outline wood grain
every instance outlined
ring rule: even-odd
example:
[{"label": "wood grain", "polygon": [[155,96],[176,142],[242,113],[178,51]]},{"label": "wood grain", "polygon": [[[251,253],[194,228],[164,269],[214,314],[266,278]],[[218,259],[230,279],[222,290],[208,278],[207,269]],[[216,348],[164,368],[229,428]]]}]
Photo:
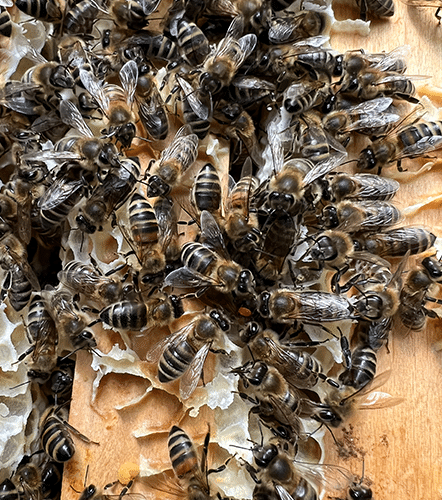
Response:
[{"label": "wood grain", "polygon": [[[442,400],[442,353],[435,350],[435,343],[441,340],[440,321],[430,320],[425,332],[406,334],[399,328],[395,330],[389,345],[390,353],[382,351],[379,356],[379,372],[391,368],[391,377],[381,390],[394,396],[403,397],[405,402],[393,408],[359,412],[345,427],[345,433],[336,430],[336,439],[345,441],[346,446],[358,456],[345,460],[339,457],[331,437],[327,437],[329,453],[326,462],[344,465],[358,475],[362,471],[361,457],[365,455],[365,476],[372,484],[374,495],[378,500],[442,500],[442,425],[439,411]],[[130,410],[115,410],[115,405],[141,396],[149,388],[146,379],[112,374],[105,377],[101,384],[96,403],[91,407],[91,385],[94,374],[90,366],[90,353],[78,353],[77,367],[70,419],[71,424],[92,439],[100,442],[99,447],[76,440],[77,452],[73,460],[66,465],[62,500],[72,500],[78,497],[74,490],[82,490],[86,465],[89,464],[88,481],[101,486],[116,479],[120,465],[128,461],[138,462],[140,453],[149,453],[151,460],[167,461],[166,434],[141,440],[134,438],[127,429],[143,425],[169,428],[174,423],[183,423],[197,442],[201,442],[207,429],[208,413],[204,413],[195,420],[183,415],[177,398],[155,390],[150,392]],[[434,76],[428,82],[426,91],[431,93],[438,106],[442,106],[442,95],[432,91],[433,86],[442,86],[442,30],[434,16],[434,8],[413,8],[398,2],[395,16],[387,21],[372,21],[370,37],[364,37],[352,34],[332,34],[331,47],[341,51],[362,48],[370,52],[389,51],[400,45],[411,45],[408,74]],[[399,206],[405,207],[428,196],[441,193],[440,166],[436,165],[433,170],[409,182],[403,182],[397,199]],[[441,237],[440,206],[436,203],[405,222],[422,224],[435,230]],[[334,5],[337,19],[357,18],[358,12],[356,6],[339,2]],[[418,160],[405,163],[411,171],[417,169],[423,162]],[[139,484],[134,484],[134,491],[142,490]],[[158,494],[156,498],[169,498],[166,494]]]}]

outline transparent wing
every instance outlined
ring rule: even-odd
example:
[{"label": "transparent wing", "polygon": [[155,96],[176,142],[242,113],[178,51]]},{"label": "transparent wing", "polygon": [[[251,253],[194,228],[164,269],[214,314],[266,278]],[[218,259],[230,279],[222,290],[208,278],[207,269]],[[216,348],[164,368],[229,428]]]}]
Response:
[{"label": "transparent wing", "polygon": [[80,190],[83,186],[83,181],[79,180],[79,181],[66,182],[62,181],[58,182],[54,182],[45,192],[38,202],[38,207],[42,210],[50,210],[61,205],[64,201],[71,197],[74,193]]},{"label": "transparent wing", "polygon": [[80,112],[74,103],[67,99],[65,99],[60,102],[60,116],[62,121],[67,125],[78,130],[83,137],[94,138],[94,135],[91,130],[85,122]]},{"label": "transparent wing", "polygon": [[211,343],[207,343],[199,350],[186,371],[182,376],[180,382],[180,394],[182,399],[188,399],[197,387],[202,371],[205,361],[210,349]]},{"label": "transparent wing", "polygon": [[183,160],[182,167],[182,173],[195,161],[198,150],[198,136],[189,132],[192,132],[189,126],[184,126],[179,129],[170,146],[163,151],[160,161],[162,163],[169,160],[178,158]]},{"label": "transparent wing", "polygon": [[[324,176],[336,168],[345,160],[347,156],[347,152],[337,141],[333,141],[337,145],[333,144],[333,148],[337,150],[336,153],[330,154],[327,160],[317,163],[306,175],[303,182],[305,186]],[[340,148],[338,150],[338,143]]]},{"label": "transparent wing", "polygon": [[274,86],[276,85],[260,78],[252,76],[246,75],[238,76],[233,79],[231,83],[234,86],[238,88],[253,89],[257,88],[263,90],[274,91],[276,87]]},{"label": "transparent wing", "polygon": [[416,143],[409,146],[405,147],[392,158],[392,161],[402,158],[411,157],[422,156],[430,152],[435,151],[442,148],[442,136],[438,135],[434,135],[425,137],[416,142]]},{"label": "transparent wing", "polygon": [[281,500],[294,500],[292,496],[290,494],[283,486],[279,484],[275,484],[275,488],[277,492],[280,499]]},{"label": "transparent wing", "polygon": [[126,62],[121,69],[119,74],[122,85],[124,91],[126,96],[126,100],[129,105],[132,105],[134,99],[135,91],[138,80],[138,67],[135,61],[131,60]]},{"label": "transparent wing", "polygon": [[355,476],[348,469],[330,464],[310,464],[302,462],[299,462],[295,460],[294,463],[301,476],[315,484],[321,485],[330,490],[344,490],[355,480]]},{"label": "transparent wing", "polygon": [[188,102],[190,106],[194,112],[200,119],[204,120],[208,120],[211,116],[213,107],[210,93],[207,98],[207,103],[205,104],[201,101],[199,95],[191,85],[184,79],[178,75],[176,75],[177,80],[183,91]]},{"label": "transparent wing", "polygon": [[186,339],[188,335],[191,331],[193,327],[193,323],[190,323],[184,327],[176,332],[162,339],[158,342],[147,352],[146,357],[146,361],[150,363],[157,363],[167,346],[175,346]]},{"label": "transparent wing", "polygon": [[402,403],[406,400],[401,397],[394,397],[387,393],[379,392],[373,392],[368,394],[362,399],[358,399],[358,409],[382,409],[392,407]]},{"label": "transparent wing", "polygon": [[218,254],[227,260],[231,259],[230,258],[226,248],[222,234],[220,229],[216,221],[210,212],[203,210],[201,213],[200,223],[201,221],[201,241],[204,245]]},{"label": "transparent wing", "polygon": [[80,79],[86,89],[91,95],[95,99],[96,99],[100,107],[103,111],[107,111],[109,104],[109,100],[107,96],[104,91],[104,86],[103,82],[96,79],[92,72],[80,68]]},{"label": "transparent wing", "polygon": [[164,280],[164,287],[169,286],[179,288],[200,288],[208,286],[216,286],[220,284],[216,281],[197,272],[184,266],[173,271],[166,276]]}]

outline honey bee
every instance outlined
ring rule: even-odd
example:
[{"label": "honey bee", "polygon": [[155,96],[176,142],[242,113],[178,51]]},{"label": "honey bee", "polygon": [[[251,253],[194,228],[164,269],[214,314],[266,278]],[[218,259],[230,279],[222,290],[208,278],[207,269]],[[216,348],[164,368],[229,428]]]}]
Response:
[{"label": "honey bee", "polygon": [[148,180],[147,193],[147,197],[166,196],[176,187],[180,185],[182,175],[193,163],[197,157],[198,149],[198,138],[195,134],[191,133],[189,126],[183,126],[177,132],[170,146],[163,150],[160,159],[154,164]]},{"label": "honey bee", "polygon": [[184,18],[182,18],[177,21],[176,32],[177,43],[181,51],[182,56],[193,66],[195,67],[203,64],[210,51],[209,41],[201,29],[193,22],[189,22]]},{"label": "honey bee", "polygon": [[323,37],[319,36],[307,39],[301,43],[299,42],[292,45],[288,45],[274,52],[270,59],[273,59],[272,67],[280,73],[301,76],[308,76],[310,79],[331,82],[333,76],[341,76],[343,72],[343,55],[335,53],[334,51],[316,46],[323,43]]},{"label": "honey bee", "polygon": [[369,14],[380,18],[391,17],[395,14],[395,9],[393,0],[355,0],[359,8],[360,6],[360,17],[363,21],[367,21],[367,14]]},{"label": "honey bee", "polygon": [[52,22],[57,23],[61,21],[62,17],[62,13],[61,8],[58,2],[53,0],[19,0],[15,2],[17,8],[26,14],[36,19],[48,22]]},{"label": "honey bee", "polygon": [[21,241],[11,233],[10,227],[5,224],[0,224],[0,267],[6,271],[6,276],[2,286],[2,291],[0,297],[3,301],[7,293],[10,305],[18,312],[25,308],[31,298],[32,292],[40,290],[40,285],[37,277],[31,266],[28,263],[28,257],[26,249]]},{"label": "honey bee", "polygon": [[[263,331],[252,323],[251,328],[247,329],[248,346],[252,352],[255,358],[269,364],[277,369],[289,384],[301,389],[314,387],[317,384],[318,380],[322,380],[335,387],[339,385],[332,379],[324,375],[319,361],[312,355],[305,351],[301,351],[302,344],[292,343],[282,343],[275,332],[269,329]],[[308,342],[307,346],[315,346],[316,342]]]},{"label": "honey bee", "polygon": [[40,498],[39,494],[41,489],[42,483],[41,469],[31,462],[31,458],[27,456],[24,456],[13,477],[13,479],[19,486],[18,495],[31,500]]},{"label": "honey bee", "polygon": [[338,166],[345,157],[347,153],[341,152],[335,155],[330,155],[328,159],[314,164],[310,161],[306,159],[300,158],[284,161],[284,152],[281,140],[276,132],[272,129],[269,134],[269,137],[273,168],[273,175],[270,180],[264,181],[254,194],[254,198],[258,204],[263,205],[262,199],[264,196],[265,204],[271,211],[284,212],[293,215],[299,214],[306,205],[305,199],[311,185],[316,181]]},{"label": "honey bee", "polygon": [[332,277],[331,284],[332,291],[342,292],[343,290],[339,284],[340,278],[349,270],[351,261],[360,260],[389,268],[388,262],[367,252],[355,250],[353,241],[350,235],[343,231],[333,230],[328,230],[320,234],[314,241],[300,260],[304,263],[316,262],[320,270],[324,268],[335,270],[336,274]]},{"label": "honey bee", "polygon": [[146,198],[138,193],[134,193],[131,197],[128,203],[128,211],[129,225],[128,232],[122,225],[120,227],[134,251],[138,261],[142,268],[146,270],[149,275],[156,275],[162,272],[166,267],[165,246],[168,242],[167,239],[161,238],[157,218],[154,210]]},{"label": "honey bee", "polygon": [[370,286],[360,295],[352,298],[352,303],[355,309],[355,313],[365,320],[372,321],[379,321],[385,318],[394,316],[398,310],[400,303],[400,297],[403,281],[401,276],[409,254],[407,253],[398,266],[395,272],[387,283],[381,283]]},{"label": "honey bee", "polygon": [[199,214],[204,210],[209,212],[216,217],[220,209],[222,194],[220,178],[216,169],[211,163],[208,163],[201,168],[196,177],[192,188],[191,197],[193,206],[198,210]]},{"label": "honey bee", "polygon": [[163,241],[162,247],[164,248],[166,263],[174,262],[179,259],[181,248],[178,239],[178,223],[176,210],[176,206],[172,200],[166,197],[158,197],[154,203],[154,209],[161,237],[161,241]]},{"label": "honey bee", "polygon": [[352,350],[350,358],[350,366],[343,372],[339,376],[339,380],[343,385],[355,388],[356,390],[360,390],[372,381],[376,375],[377,361],[376,353],[370,346],[363,344],[359,344]]},{"label": "honey bee", "polygon": [[88,323],[85,317],[78,311],[74,307],[74,298],[72,294],[69,290],[61,288],[62,289],[45,289],[46,300],[56,324],[59,334],[63,334],[70,342],[74,349],[86,348],[90,349],[96,346],[95,340],[91,331],[86,329]]},{"label": "honey bee", "polygon": [[291,386],[276,368],[261,361],[249,362],[245,365],[232,371],[239,375],[241,380],[239,387],[241,397],[255,405],[252,412],[265,417],[271,416],[275,419],[283,426],[290,428],[293,434],[298,437],[302,436],[304,432],[303,424],[299,416],[301,406],[300,401],[301,396],[295,388]]},{"label": "honey bee", "polygon": [[56,62],[45,62],[36,65],[27,70],[22,77],[21,81],[26,84],[36,84],[44,92],[50,95],[56,90],[67,89],[73,89],[75,82],[68,68],[63,65]]},{"label": "honey bee", "polygon": [[75,447],[71,436],[66,425],[66,420],[68,415],[66,407],[49,407],[43,414],[40,421],[41,432],[40,437],[42,447],[47,455],[54,461],[60,463],[66,462],[72,458],[75,452]]},{"label": "honey bee", "polygon": [[74,378],[75,362],[68,358],[64,359],[62,358],[58,358],[56,368],[51,372],[51,376],[42,387],[42,391],[48,396],[48,401],[56,406],[59,404],[63,404],[71,399],[72,395],[73,383]]},{"label": "honey bee", "polygon": [[135,99],[138,105],[138,113],[141,121],[147,133],[151,136],[153,140],[163,140],[167,137],[169,130],[168,112],[152,76],[147,74],[143,74],[138,77],[135,93]]},{"label": "honey bee", "polygon": [[432,299],[427,295],[434,286],[442,281],[442,266],[439,260],[432,257],[427,257],[422,260],[421,265],[417,266],[409,271],[400,294],[400,303],[398,309],[398,315],[403,326],[411,330],[418,331],[422,330],[425,326],[427,317],[438,317],[435,313],[425,307],[425,303]]},{"label": "honey bee", "polygon": [[204,210],[201,214],[201,242],[188,242],[182,247],[181,259],[184,266],[168,274],[165,279],[164,286],[170,286],[180,288],[199,288],[199,296],[209,287],[215,287],[225,294],[232,292],[241,293],[241,288],[250,288],[252,279],[247,279],[251,275],[250,271],[242,269],[240,265],[230,259],[219,227],[212,215]]},{"label": "honey bee", "polygon": [[408,252],[412,255],[418,254],[424,252],[433,246],[436,239],[434,234],[423,228],[410,226],[412,227],[407,227],[399,228],[375,234],[368,234],[367,236],[357,237],[357,242],[361,249],[365,249],[366,251],[381,257],[404,257]]},{"label": "honey bee", "polygon": [[205,91],[200,88],[194,89],[191,84],[177,74],[176,79],[182,91],[182,110],[184,122],[189,125],[193,133],[197,135],[199,139],[203,140],[205,138],[209,131],[213,113],[213,108],[211,94]]},{"label": "honey bee", "polygon": [[214,51],[208,56],[204,62],[199,79],[199,84],[203,91],[213,94],[220,92],[222,88],[229,86],[235,76],[237,71],[244,61],[253,51],[257,42],[257,38],[255,34],[249,34],[242,36],[243,30],[243,20],[241,16],[237,16],[232,21],[228,29],[225,37],[219,42]]},{"label": "honey bee", "polygon": [[[79,201],[85,192],[85,178],[84,171],[79,163],[72,162],[63,165],[67,171],[66,175],[62,175],[53,181],[41,197],[39,197],[34,207],[34,216],[32,220],[33,228],[37,233],[38,240],[44,246],[48,248],[53,247],[61,238],[62,228],[68,216],[72,209]],[[83,178],[78,178],[80,174]],[[71,174],[75,171],[75,175]]]},{"label": "honey bee", "polygon": [[361,231],[377,231],[394,225],[400,221],[402,217],[399,209],[390,202],[381,200],[377,201],[357,201],[345,200],[333,205],[329,205],[324,208],[322,214],[322,219],[325,227],[330,228],[335,228],[340,231],[350,232],[349,233]]},{"label": "honey bee", "polygon": [[352,132],[356,132],[360,134],[373,136],[385,135],[400,118],[398,114],[387,111],[393,100],[389,97],[378,97],[353,106],[349,108],[333,111],[324,116],[322,120],[324,128],[345,146],[350,142]]},{"label": "honey bee", "polygon": [[102,230],[102,226],[114,211],[124,204],[138,181],[140,177],[140,164],[137,157],[118,159],[118,165],[109,170],[106,176],[103,180],[94,190],[75,219],[80,230],[85,233],[92,234],[97,230]]},{"label": "honey bee", "polygon": [[227,125],[224,130],[225,134],[236,142],[236,146],[234,146],[233,163],[238,163],[238,158],[241,158],[242,146],[244,146],[246,155],[257,158],[258,144],[254,122],[249,113],[242,108],[238,103],[231,103],[225,104],[223,101],[217,111],[217,121]]},{"label": "honey bee", "polygon": [[346,297],[326,292],[306,291],[300,293],[288,288],[282,288],[277,290],[262,292],[259,298],[259,311],[262,317],[270,319],[278,323],[284,323],[291,324],[296,320],[312,323],[319,323],[341,321],[354,319],[353,313],[354,307]]},{"label": "honey bee", "polygon": [[118,151],[114,144],[110,142],[96,137],[85,122],[80,112],[73,102],[66,99],[60,103],[60,115],[63,122],[78,131],[81,135],[68,135],[62,139],[55,145],[54,152],[50,154],[42,153],[46,158],[59,157],[63,159],[77,161],[83,169],[94,171],[98,168],[107,169],[111,166],[117,166],[117,161]]},{"label": "honey bee", "polygon": [[439,150],[442,146],[442,121],[422,122],[392,129],[385,137],[377,139],[360,153],[357,164],[359,169],[364,171],[371,170],[377,167],[378,171],[390,163],[397,162],[399,170],[401,160],[405,158],[411,158],[422,157],[433,151]]},{"label": "honey bee", "polygon": [[143,301],[126,300],[114,303],[106,307],[99,312],[99,319],[113,328],[121,330],[128,330],[139,331],[147,327],[160,327],[168,325],[175,319],[181,316],[184,312],[182,307],[182,303],[179,297],[171,295],[162,297],[149,297]]},{"label": "honey bee", "polygon": [[99,4],[92,0],[82,0],[76,2],[72,5],[69,5],[69,7],[64,15],[63,26],[65,32],[71,34],[91,34],[94,24],[99,12]]},{"label": "honey bee", "polygon": [[299,41],[299,40],[317,36],[322,34],[326,28],[327,22],[327,17],[322,11],[306,10],[296,13],[286,12],[284,17],[275,17],[271,22],[268,33],[268,39],[271,44],[286,44]]},{"label": "honey bee", "polygon": [[262,243],[259,247],[259,255],[256,261],[256,265],[258,273],[261,277],[267,280],[275,280],[277,276],[283,271],[284,264],[289,253],[296,244],[299,233],[299,228],[294,219],[289,213],[275,211],[269,215],[261,230],[262,238]]},{"label": "honey bee", "polygon": [[127,1],[119,0],[111,0],[109,7],[109,13],[116,24],[121,28],[131,30],[141,30],[148,25],[148,16],[156,10],[161,0],[131,0]]},{"label": "honey bee", "polygon": [[387,178],[372,174],[355,174],[351,175],[343,172],[335,173],[327,175],[327,197],[334,202],[339,202],[343,200],[353,200],[357,201],[368,200],[374,200],[389,201],[394,197],[400,186],[396,180]]},{"label": "honey bee", "polygon": [[122,283],[115,279],[102,274],[94,264],[94,266],[75,261],[70,261],[64,267],[57,276],[61,283],[76,294],[83,295],[93,302],[104,306],[118,301],[122,295],[123,291]]},{"label": "honey bee", "polygon": [[251,248],[255,248],[259,241],[260,236],[258,220],[256,212],[251,209],[251,202],[253,193],[258,186],[258,179],[252,175],[252,170],[253,166],[249,157],[244,163],[239,181],[232,187],[226,200],[225,211],[224,229],[235,250],[242,252],[248,252]]},{"label": "honey bee", "polygon": [[207,477],[207,455],[210,436],[208,432],[204,441],[202,457],[199,463],[197,452],[193,443],[187,433],[177,426],[173,426],[169,434],[168,445],[170,460],[175,474],[180,481],[182,485],[183,492],[186,492],[188,500],[211,500],[210,490]]},{"label": "honey bee", "polygon": [[203,313],[199,315],[187,325],[155,344],[148,353],[146,358],[149,363],[158,363],[158,378],[161,383],[168,383],[180,378],[180,395],[183,400],[188,399],[197,387],[205,361],[214,341],[221,337],[222,333],[230,330],[230,324],[216,309],[208,313]]},{"label": "honey bee", "polygon": [[347,470],[336,466],[325,464],[312,464],[296,461],[293,445],[285,441],[263,445],[256,445],[252,448],[256,468],[247,463],[247,469],[257,484],[253,492],[253,500],[275,499],[286,500],[294,499],[315,500],[319,497],[318,489],[323,486],[330,490],[341,490],[354,483],[354,476]]},{"label": "honey bee", "polygon": [[20,356],[19,360],[32,351],[32,356],[31,360],[28,364],[28,378],[36,382],[43,384],[50,378],[52,371],[56,366],[57,362],[57,347],[59,339],[58,331],[54,321],[48,310],[46,302],[40,295],[35,294],[30,303],[27,320],[27,329],[28,335],[34,342],[30,349]]},{"label": "honey bee", "polygon": [[138,120],[133,109],[135,92],[138,79],[138,68],[135,61],[129,61],[124,64],[120,70],[119,75],[122,86],[111,84],[103,84],[96,79],[92,72],[80,69],[80,78],[85,88],[98,103],[101,109],[108,121],[108,126],[103,132],[109,137],[115,136],[116,141],[120,143],[123,148],[129,148],[136,133],[135,122]]},{"label": "honey bee", "polygon": [[316,81],[311,82],[293,83],[284,91],[283,98],[283,105],[286,111],[294,115],[299,115],[321,104],[324,98],[324,94],[325,86],[324,82]]},{"label": "honey bee", "polygon": [[381,392],[372,392],[384,384],[390,376],[390,371],[385,371],[377,376],[367,385],[360,390],[356,390],[352,387],[348,386],[342,386],[341,388],[331,389],[323,403],[317,403],[303,399],[304,408],[307,414],[309,413],[315,419],[325,424],[335,428],[339,427],[349,419],[357,410],[370,409],[378,409],[392,407],[402,402],[403,398],[394,397],[388,394]]}]

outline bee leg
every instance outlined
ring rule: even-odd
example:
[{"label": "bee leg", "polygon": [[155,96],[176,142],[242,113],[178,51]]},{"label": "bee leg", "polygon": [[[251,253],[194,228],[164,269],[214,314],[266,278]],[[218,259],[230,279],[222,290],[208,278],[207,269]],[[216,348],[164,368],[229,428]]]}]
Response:
[{"label": "bee leg", "polygon": [[345,368],[348,369],[351,367],[352,363],[351,355],[350,346],[348,338],[344,335],[343,334],[339,327],[338,326],[338,330],[339,330],[341,335],[340,340],[341,351],[342,351],[344,363]]},{"label": "bee leg", "polygon": [[222,465],[215,469],[210,469],[207,471],[207,475],[214,473],[219,473],[225,470],[228,464],[231,460],[234,457],[229,457]]},{"label": "bee leg", "polygon": [[438,7],[435,13],[435,16],[438,20],[438,25],[441,25],[441,21],[442,17],[439,13],[440,13],[441,7]]},{"label": "bee leg", "polygon": [[57,416],[57,417],[63,424],[64,425],[78,437],[88,444],[93,444],[100,445],[100,443],[92,440],[78,431],[78,430],[71,425],[65,420],[64,419]]},{"label": "bee leg", "polygon": [[366,21],[367,21],[367,7],[366,0],[361,0],[360,12],[360,16],[361,20]]},{"label": "bee leg", "polygon": [[12,273],[10,272],[8,272],[3,283],[1,292],[0,297],[0,301],[3,302],[7,294],[7,293],[11,286],[12,277]]}]

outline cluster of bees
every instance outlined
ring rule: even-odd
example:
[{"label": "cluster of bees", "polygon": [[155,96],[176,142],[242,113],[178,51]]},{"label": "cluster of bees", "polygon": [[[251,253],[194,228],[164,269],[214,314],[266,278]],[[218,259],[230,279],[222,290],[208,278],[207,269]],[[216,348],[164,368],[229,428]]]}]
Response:
[{"label": "cluster of bees", "polygon": [[[2,299],[6,316],[27,334],[16,361],[32,398],[38,429],[9,464],[9,474],[0,485],[1,499],[59,498],[63,464],[75,455],[73,436],[91,442],[67,423],[76,353],[80,348],[96,353],[95,323],[120,332],[130,345],[130,333],[171,326],[186,313],[186,300],[196,300],[202,309],[184,325],[149,348],[145,361],[157,365],[157,380],[164,386],[179,379],[181,400],[190,400],[199,383],[209,351],[225,357],[222,338],[234,343],[242,363],[229,371],[238,379],[238,394],[262,436],[251,448],[254,463],[240,462],[254,483],[253,499],[316,500],[324,477],[332,477],[350,498],[372,499],[371,490],[344,468],[297,463],[297,450],[309,436],[304,425],[307,420],[332,428],[340,427],[369,391],[386,380],[376,375],[377,353],[387,343],[394,319],[410,330],[423,330],[428,317],[437,317],[427,306],[442,276],[442,266],[432,250],[436,237],[423,227],[400,227],[402,217],[393,200],[400,183],[380,175],[383,168],[432,153],[442,146],[442,122],[422,120],[426,111],[415,96],[414,81],[406,75],[405,47],[376,55],[353,49],[341,54],[328,47],[329,16],[323,6],[297,8],[283,0],[237,0],[174,1],[168,9],[157,0],[84,0],[63,5],[57,0],[17,0],[0,8],[1,63],[9,77],[0,90],[0,154],[2,187],[0,193],[0,265],[3,271]],[[208,433],[201,459],[185,430],[173,425],[168,442],[171,464],[186,499],[228,499],[210,488],[207,464]],[[357,173],[346,173],[347,148],[357,133],[371,139],[355,161]],[[361,2],[361,15],[392,16],[394,6],[390,0]],[[102,235],[119,234],[118,247],[109,261],[97,261]],[[340,361],[324,368],[316,347],[338,344]],[[34,48],[20,22],[44,32],[46,43]],[[213,151],[214,142],[231,144],[227,168]],[[104,495],[91,485],[79,497],[84,500]],[[405,275],[409,255],[425,254]],[[156,30],[151,28],[160,9],[165,13]],[[392,272],[391,259],[399,265]]]}]

